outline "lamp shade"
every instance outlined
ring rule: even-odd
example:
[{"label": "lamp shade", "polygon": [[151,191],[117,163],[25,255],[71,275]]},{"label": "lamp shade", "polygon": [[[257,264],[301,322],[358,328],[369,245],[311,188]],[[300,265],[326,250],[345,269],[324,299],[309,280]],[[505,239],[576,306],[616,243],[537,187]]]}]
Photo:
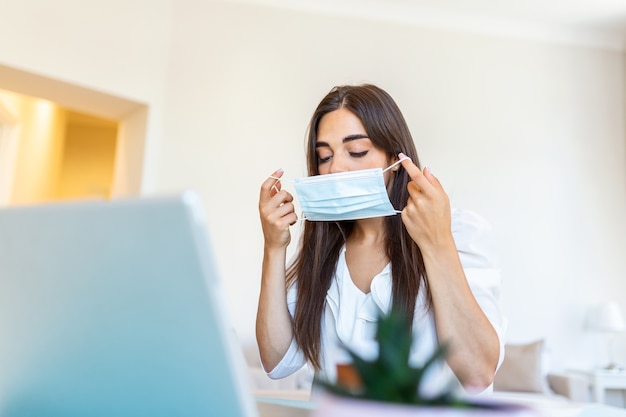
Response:
[{"label": "lamp shade", "polygon": [[595,307],[591,308],[588,315],[587,326],[590,330],[605,332],[620,332],[626,329],[625,321],[618,304],[611,301]]}]

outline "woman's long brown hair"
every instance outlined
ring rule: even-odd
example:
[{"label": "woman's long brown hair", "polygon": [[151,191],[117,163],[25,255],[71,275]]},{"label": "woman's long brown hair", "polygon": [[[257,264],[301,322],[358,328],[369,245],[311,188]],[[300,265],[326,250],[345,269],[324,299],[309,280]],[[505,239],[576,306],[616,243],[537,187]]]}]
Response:
[{"label": "woman's long brown hair", "polygon": [[[301,249],[297,257],[287,270],[287,286],[297,283],[297,300],[293,324],[296,341],[306,357],[316,369],[320,369],[321,326],[327,292],[330,286],[341,249],[353,229],[354,221],[329,222],[307,221],[304,226]],[[315,148],[319,123],[324,115],[340,108],[348,109],[360,119],[370,139],[375,146],[387,153],[390,160],[402,152],[411,158],[414,163],[419,166],[418,157],[412,137],[402,114],[392,97],[383,90],[373,85],[334,87],[320,103],[311,118],[308,132],[307,161],[309,175],[319,175],[317,154]],[[416,243],[412,240],[402,222],[400,215],[386,217],[384,223],[386,234],[386,253],[391,262],[392,276],[392,307],[406,313],[408,324],[412,322],[417,297],[420,290],[425,290],[427,300],[431,304],[422,255]],[[402,210],[406,205],[409,196],[407,188],[410,177],[401,166],[395,173],[389,192],[391,204],[398,210]]]}]

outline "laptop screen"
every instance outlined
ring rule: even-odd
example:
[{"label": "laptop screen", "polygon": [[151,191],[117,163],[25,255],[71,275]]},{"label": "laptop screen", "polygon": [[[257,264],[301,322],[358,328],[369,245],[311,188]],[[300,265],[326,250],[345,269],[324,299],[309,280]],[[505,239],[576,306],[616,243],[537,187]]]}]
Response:
[{"label": "laptop screen", "polygon": [[221,303],[223,299],[213,260],[202,209],[194,193],[174,197],[64,203],[0,209],[0,416],[181,416],[255,416],[257,412],[248,383],[243,356]]}]

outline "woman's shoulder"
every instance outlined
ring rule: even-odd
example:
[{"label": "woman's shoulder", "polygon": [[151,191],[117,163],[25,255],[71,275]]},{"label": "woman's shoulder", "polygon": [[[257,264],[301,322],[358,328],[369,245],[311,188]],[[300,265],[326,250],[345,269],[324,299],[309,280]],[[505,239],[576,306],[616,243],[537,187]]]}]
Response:
[{"label": "woman's shoulder", "polygon": [[466,231],[470,230],[490,232],[491,230],[491,225],[483,216],[472,210],[459,208],[451,208],[451,214],[452,228],[453,232],[462,230]]},{"label": "woman's shoulder", "polygon": [[493,230],[491,224],[481,215],[471,210],[453,208],[451,214],[451,227],[453,236],[462,262],[464,267],[476,267],[480,268],[491,267],[496,267],[495,254],[495,243],[493,237]]}]

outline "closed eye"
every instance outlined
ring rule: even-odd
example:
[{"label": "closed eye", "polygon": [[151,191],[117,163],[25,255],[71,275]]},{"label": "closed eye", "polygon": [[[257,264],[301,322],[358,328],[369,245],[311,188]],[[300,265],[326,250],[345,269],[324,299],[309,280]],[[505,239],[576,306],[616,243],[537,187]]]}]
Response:
[{"label": "closed eye", "polygon": [[370,151],[368,150],[364,150],[366,151],[358,152],[350,152],[350,155],[353,157],[359,158],[364,156]]},{"label": "closed eye", "polygon": [[326,157],[318,157],[318,164],[329,162],[332,156],[328,156]]}]

